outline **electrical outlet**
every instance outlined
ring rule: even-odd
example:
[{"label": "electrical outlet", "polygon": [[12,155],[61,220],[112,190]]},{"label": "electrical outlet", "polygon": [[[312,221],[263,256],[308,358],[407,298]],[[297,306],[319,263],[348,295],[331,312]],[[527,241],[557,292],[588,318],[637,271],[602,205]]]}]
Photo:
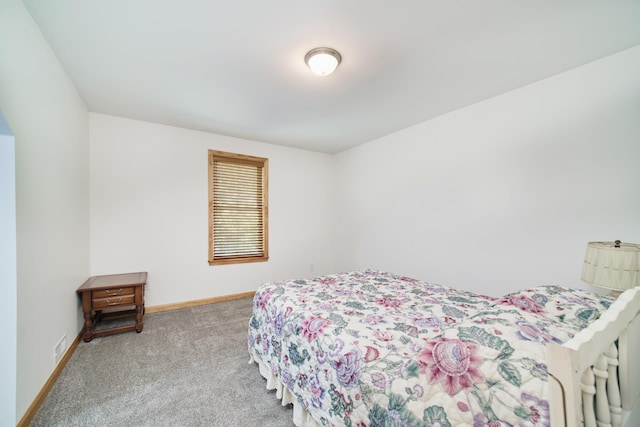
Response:
[{"label": "electrical outlet", "polygon": [[57,364],[65,353],[67,348],[67,338],[65,333],[59,341],[54,348],[54,353],[55,363]]}]

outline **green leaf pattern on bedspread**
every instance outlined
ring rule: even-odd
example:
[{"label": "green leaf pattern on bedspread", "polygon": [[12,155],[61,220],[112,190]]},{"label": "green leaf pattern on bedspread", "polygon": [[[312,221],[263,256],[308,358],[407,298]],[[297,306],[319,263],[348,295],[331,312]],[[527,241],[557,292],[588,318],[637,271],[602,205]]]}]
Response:
[{"label": "green leaf pattern on bedspread", "polygon": [[249,351],[270,368],[272,372],[319,423],[326,426],[549,426],[549,415],[545,346],[549,342],[562,343],[600,316],[613,300],[587,292],[555,286],[532,288],[496,299],[388,273],[367,270],[263,285],[256,293],[248,337]]}]

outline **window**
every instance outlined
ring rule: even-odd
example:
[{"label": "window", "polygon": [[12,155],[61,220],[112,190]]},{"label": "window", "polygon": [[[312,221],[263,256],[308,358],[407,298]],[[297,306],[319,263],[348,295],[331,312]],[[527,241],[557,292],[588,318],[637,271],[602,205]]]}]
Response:
[{"label": "window", "polygon": [[267,190],[268,176],[268,159],[224,152],[209,150],[209,265],[268,261],[268,194]]}]

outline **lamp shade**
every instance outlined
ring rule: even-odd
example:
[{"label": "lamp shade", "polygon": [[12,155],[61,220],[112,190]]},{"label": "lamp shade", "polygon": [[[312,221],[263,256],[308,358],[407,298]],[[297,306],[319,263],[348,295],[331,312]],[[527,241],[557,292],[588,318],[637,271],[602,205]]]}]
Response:
[{"label": "lamp shade", "polygon": [[614,242],[588,242],[581,278],[584,281],[596,286],[617,291],[622,291],[640,285],[640,245],[616,241]]}]

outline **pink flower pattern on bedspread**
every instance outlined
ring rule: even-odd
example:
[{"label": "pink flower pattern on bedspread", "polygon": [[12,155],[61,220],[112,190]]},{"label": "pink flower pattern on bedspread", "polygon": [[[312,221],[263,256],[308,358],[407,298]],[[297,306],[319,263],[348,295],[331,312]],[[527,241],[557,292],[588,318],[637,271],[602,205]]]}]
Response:
[{"label": "pink flower pattern on bedspread", "polygon": [[485,380],[479,369],[484,360],[476,355],[477,349],[476,345],[455,339],[439,338],[428,343],[418,356],[418,363],[420,367],[420,372],[427,375],[427,381],[432,384],[441,383],[446,392],[452,397],[464,388],[468,388]]},{"label": "pink flower pattern on bedspread", "polygon": [[545,347],[548,342],[562,343],[600,316],[613,300],[587,292],[555,286],[545,286],[528,289],[496,299],[388,273],[366,270],[313,278],[269,283],[259,288],[254,299],[254,310],[249,326],[248,341],[250,354],[271,370],[318,423],[325,426],[528,426],[549,426],[549,410]]}]

